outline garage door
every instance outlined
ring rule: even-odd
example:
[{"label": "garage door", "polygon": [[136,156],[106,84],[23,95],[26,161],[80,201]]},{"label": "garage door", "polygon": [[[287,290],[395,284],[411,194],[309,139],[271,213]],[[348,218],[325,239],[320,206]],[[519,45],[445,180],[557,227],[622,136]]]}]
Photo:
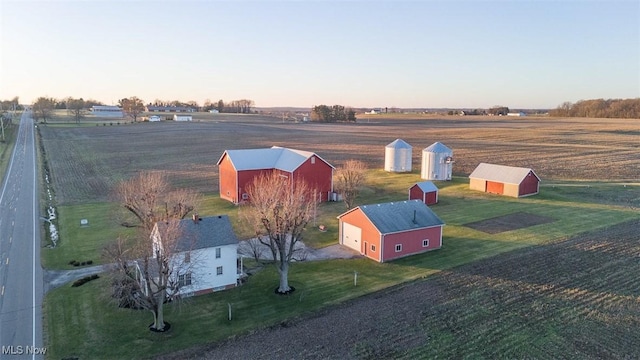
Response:
[{"label": "garage door", "polygon": [[496,194],[503,194],[504,192],[504,184],[499,182],[497,182],[487,181],[486,186],[486,192]]},{"label": "garage door", "polygon": [[359,227],[343,222],[342,225],[342,244],[351,248],[361,253],[361,230]]}]

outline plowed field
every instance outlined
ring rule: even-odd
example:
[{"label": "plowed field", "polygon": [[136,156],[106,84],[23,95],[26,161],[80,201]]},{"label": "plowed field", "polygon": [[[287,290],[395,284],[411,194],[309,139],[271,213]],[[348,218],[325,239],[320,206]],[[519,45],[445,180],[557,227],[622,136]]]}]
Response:
[{"label": "plowed field", "polygon": [[399,137],[413,145],[413,170],[419,170],[422,149],[439,140],[454,151],[454,175],[467,175],[481,162],[530,167],[544,180],[623,180],[636,181],[640,176],[640,144],[638,140],[640,120],[520,118],[496,117],[464,117],[408,119],[361,119],[355,124],[283,123],[279,120],[262,117],[239,116],[224,120],[183,123],[167,122],[103,126],[72,127],[51,125],[39,127],[53,174],[54,187],[60,204],[105,200],[115,183],[139,170],[166,170],[176,185],[193,187],[201,192],[214,192],[218,190],[216,162],[226,149],[269,147],[276,145],[313,151],[336,166],[350,158],[361,159],[374,168],[382,168],[384,164],[384,146]]}]

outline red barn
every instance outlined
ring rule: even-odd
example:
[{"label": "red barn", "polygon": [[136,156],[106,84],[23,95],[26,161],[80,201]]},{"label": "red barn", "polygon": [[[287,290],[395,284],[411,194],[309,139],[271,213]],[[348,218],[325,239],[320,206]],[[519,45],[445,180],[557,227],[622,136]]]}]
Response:
[{"label": "red barn", "polygon": [[430,181],[425,181],[414,184],[409,190],[409,200],[419,200],[423,202],[427,205],[437,204],[438,200],[438,189],[434,183]]},{"label": "red barn", "polygon": [[226,150],[217,162],[219,169],[219,183],[220,197],[236,204],[248,200],[248,195],[245,191],[248,184],[256,177],[263,173],[276,170],[280,172],[282,176],[287,177],[293,181],[300,178],[306,181],[312,189],[316,190],[321,201],[327,201],[333,189],[333,184],[332,180],[334,167],[315,153],[274,146],[270,148],[254,149]]},{"label": "red barn", "polygon": [[539,193],[539,185],[540,179],[532,169],[491,164],[484,163],[480,163],[476,169],[469,175],[470,181],[470,189],[496,194],[515,197],[520,197],[533,195]]},{"label": "red barn", "polygon": [[339,222],[339,243],[355,250],[367,257],[379,262],[383,262],[432,250],[439,249],[442,245],[442,233],[444,222],[420,200],[403,201],[359,206],[338,216]]}]

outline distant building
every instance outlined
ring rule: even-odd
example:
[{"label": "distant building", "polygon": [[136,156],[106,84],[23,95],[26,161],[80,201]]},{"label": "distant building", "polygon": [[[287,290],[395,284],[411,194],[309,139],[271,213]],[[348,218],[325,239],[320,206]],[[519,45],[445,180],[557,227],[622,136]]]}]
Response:
[{"label": "distant building", "polygon": [[526,116],[526,113],[522,112],[511,112],[507,113],[507,116],[515,116],[517,117]]},{"label": "distant building", "polygon": [[124,115],[122,109],[117,106],[96,105],[91,107],[91,112],[94,116],[103,117],[115,117],[122,118]]},{"label": "distant building", "polygon": [[469,175],[470,181],[470,189],[496,194],[514,197],[520,197],[538,194],[540,178],[535,173],[532,169],[491,164],[484,163],[480,163],[474,171]]},{"label": "distant building", "polygon": [[155,106],[149,105],[145,107],[146,112],[169,112],[178,113],[185,112],[189,113],[196,112],[196,109],[192,108],[193,107],[175,106]]},{"label": "distant building", "polygon": [[192,115],[182,115],[174,114],[173,116],[173,120],[176,121],[192,121]]}]

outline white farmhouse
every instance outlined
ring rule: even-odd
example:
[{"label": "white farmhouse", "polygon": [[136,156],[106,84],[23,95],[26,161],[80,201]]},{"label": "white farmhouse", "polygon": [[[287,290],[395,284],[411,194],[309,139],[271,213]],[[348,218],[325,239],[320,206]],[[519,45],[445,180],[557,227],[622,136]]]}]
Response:
[{"label": "white farmhouse", "polygon": [[[174,254],[171,260],[174,264],[193,263],[187,267],[189,271],[177,273],[178,279],[172,279],[180,285],[178,295],[185,296],[199,295],[235,287],[239,277],[239,271],[237,261],[237,253],[238,241],[227,215],[223,215],[201,218],[195,214],[192,219],[184,219],[179,222],[180,237],[175,244]],[[158,226],[163,226],[162,221],[155,225],[151,235],[154,245],[160,244]],[[172,268],[179,268],[179,265]]]}]

